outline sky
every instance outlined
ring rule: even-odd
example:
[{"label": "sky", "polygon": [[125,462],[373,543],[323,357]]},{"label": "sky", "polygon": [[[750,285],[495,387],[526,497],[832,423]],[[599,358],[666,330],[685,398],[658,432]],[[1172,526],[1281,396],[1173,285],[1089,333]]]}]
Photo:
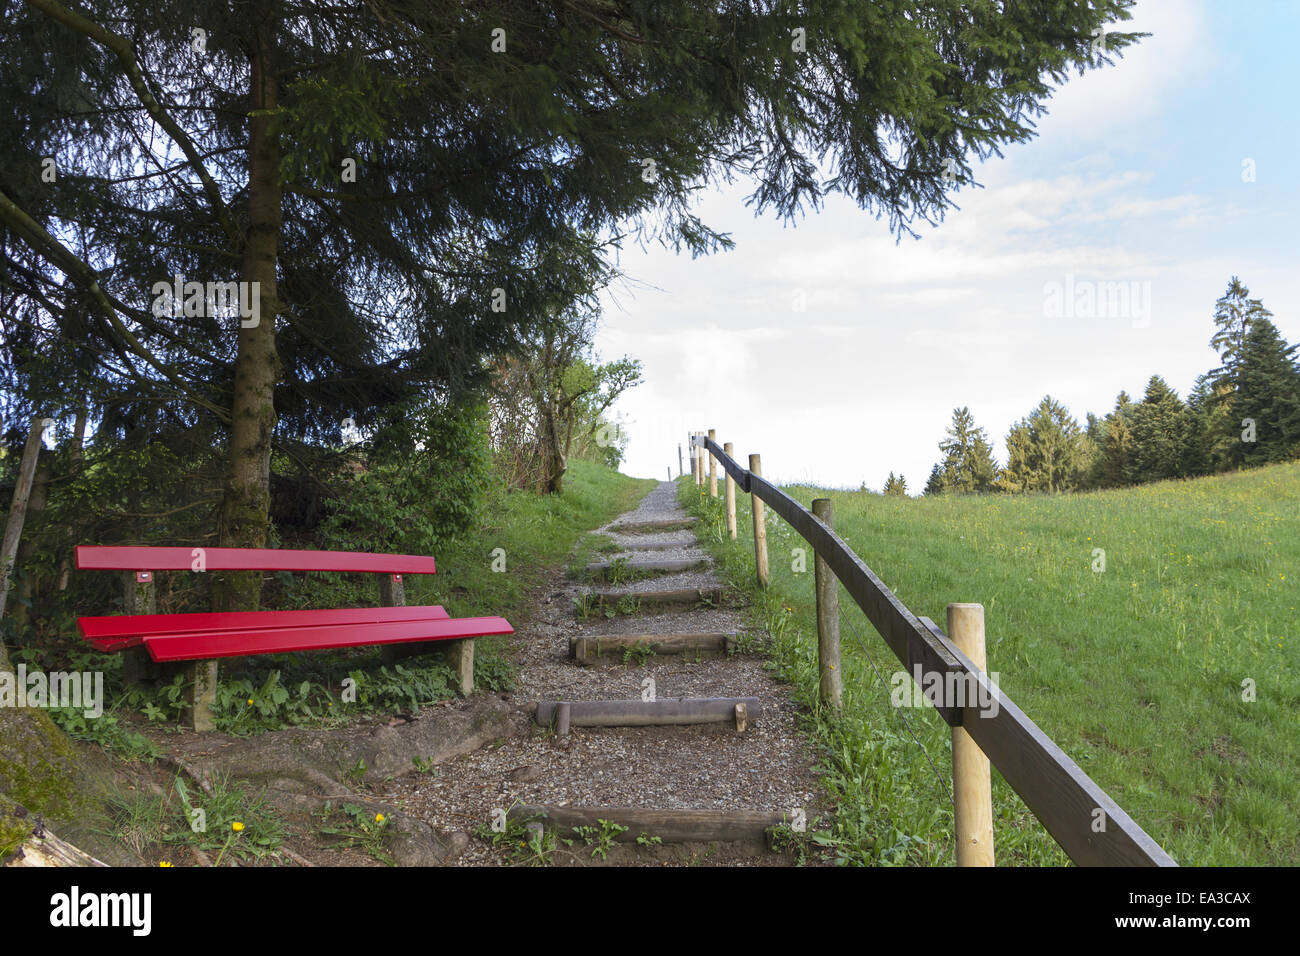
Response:
[{"label": "sky", "polygon": [[704,222],[732,236],[736,248],[693,260],[658,246],[624,248],[619,263],[628,280],[606,289],[597,348],[604,361],[628,354],[644,363],[644,381],[614,406],[628,438],[624,472],[659,479],[678,472],[677,448],[689,431],[716,428],[718,442],[732,441],[739,459],[761,452],[764,475],[777,480],[880,490],[891,471],[904,475],[910,494],[922,491],[955,407],[968,406],[1005,464],[1005,434],[1047,394],[1064,403],[1082,424],[1090,411],[1104,417],[1122,389],[1139,399],[1151,375],[1159,374],[1184,398],[1199,375],[1218,364],[1209,344],[1214,304],[1235,274],[1268,309],[1285,339],[1300,342],[1300,136],[1296,105],[1300,2],[1277,0],[1139,0],[1123,30],[1152,33],[1108,67],[1071,77],[1048,102],[1034,138],[973,167],[977,184],[955,191],[956,205],[936,227],[912,224],[922,238],[897,241],[887,225],[838,195],[792,226],[744,207],[752,185],[741,181],[704,195],[696,208]]}]

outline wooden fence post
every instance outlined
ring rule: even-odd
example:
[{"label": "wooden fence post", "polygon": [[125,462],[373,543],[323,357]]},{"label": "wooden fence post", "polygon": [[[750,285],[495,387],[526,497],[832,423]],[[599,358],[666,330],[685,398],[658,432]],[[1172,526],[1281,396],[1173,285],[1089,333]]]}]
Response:
[{"label": "wooden fence post", "polygon": [[707,485],[706,478],[705,457],[707,453],[703,445],[703,440],[706,433],[702,431],[696,434],[699,441],[698,451],[699,461],[697,482],[701,498],[705,494]]},{"label": "wooden fence post", "polygon": [[[737,525],[735,503],[735,483],[729,471],[725,478],[725,490],[724,494],[727,526],[729,537],[734,541],[737,537]],[[729,442],[724,444],[724,451],[727,456],[734,458],[733,444]]]},{"label": "wooden fence post", "polygon": [[690,449],[692,465],[692,480],[698,487],[700,483],[700,461],[699,450],[695,444],[696,433],[691,434]]},{"label": "wooden fence post", "polygon": [[[953,727],[952,732],[953,783],[956,841],[956,861],[958,866],[994,866],[992,819],[990,761],[962,727]],[[947,606],[947,632],[950,639],[982,672],[986,670],[984,607],[977,603],[952,603]],[[964,691],[968,699],[974,689],[967,686]]]},{"label": "wooden fence post", "polygon": [[[751,507],[752,511],[757,578],[760,586],[767,587],[770,583],[770,579],[766,541],[765,510],[764,504],[757,494],[751,494]],[[749,470],[753,474],[761,477],[761,455],[751,454],[749,458]]]},{"label": "wooden fence post", "polygon": [[[825,560],[819,554],[815,559],[815,586],[817,613],[819,665],[819,702],[838,714],[842,709],[842,696],[843,690],[839,625],[838,580]],[[827,497],[812,500],[812,514],[828,528],[833,529],[833,501]]]},{"label": "wooden fence post", "polygon": [[42,435],[48,419],[37,418],[32,422],[20,463],[17,479],[0,549],[0,618],[3,616],[10,586],[11,570],[15,561],[42,442]]},{"label": "wooden fence post", "polygon": [[[714,499],[718,498],[717,479],[717,464],[716,459],[711,450],[709,450],[709,469],[708,467],[710,495]],[[716,441],[716,429],[708,429],[708,439],[711,441]]]},{"label": "wooden fence post", "polygon": [[679,442],[678,446],[679,470],[679,477],[684,476],[683,456],[681,444]]}]

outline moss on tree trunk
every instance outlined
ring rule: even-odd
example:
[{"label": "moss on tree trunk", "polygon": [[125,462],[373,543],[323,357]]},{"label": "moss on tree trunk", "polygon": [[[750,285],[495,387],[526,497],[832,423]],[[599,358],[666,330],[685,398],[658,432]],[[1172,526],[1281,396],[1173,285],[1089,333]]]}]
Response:
[{"label": "moss on tree trunk", "polygon": [[[60,836],[102,860],[119,865],[138,864],[138,860],[108,834],[104,802],[114,783],[112,764],[100,751],[74,743],[53,721],[43,709],[0,707],[0,864],[31,833],[38,817],[43,825],[57,831]],[[0,644],[0,672],[13,672],[5,648]]]},{"label": "moss on tree trunk", "polygon": [[[45,820],[58,825],[86,819],[95,812],[94,801],[86,795],[80,757],[74,744],[53,722],[45,711],[3,706],[0,710],[0,859],[10,853],[30,832],[34,814],[40,814]],[[0,644],[0,672],[12,670],[6,651]],[[13,814],[17,805],[29,814],[23,818]]]}]

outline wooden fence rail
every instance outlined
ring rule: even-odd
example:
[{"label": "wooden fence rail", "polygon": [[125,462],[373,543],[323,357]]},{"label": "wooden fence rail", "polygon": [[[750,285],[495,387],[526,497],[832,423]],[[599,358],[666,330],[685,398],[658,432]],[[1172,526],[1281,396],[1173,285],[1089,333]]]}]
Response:
[{"label": "wooden fence rail", "polygon": [[740,491],[751,494],[755,512],[765,503],[812,546],[818,558],[824,561],[911,676],[920,672],[927,684],[935,674],[941,687],[978,688],[978,694],[965,693],[963,703],[942,699],[933,701],[941,717],[952,727],[962,727],[1076,864],[1110,866],[1176,866],[1176,862],[1051,740],[929,619],[916,617],[836,533],[773,483],[742,467],[714,441],[699,434],[692,440],[718,463]]}]

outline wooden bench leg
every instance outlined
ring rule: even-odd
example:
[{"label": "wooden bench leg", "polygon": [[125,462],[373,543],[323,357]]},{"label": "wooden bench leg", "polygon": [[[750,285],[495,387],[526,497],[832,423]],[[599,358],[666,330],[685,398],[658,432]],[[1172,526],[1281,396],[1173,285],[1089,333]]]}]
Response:
[{"label": "wooden bench leg", "polygon": [[413,657],[440,652],[443,648],[442,642],[431,642],[426,642],[380,645],[381,665],[390,666],[400,661]]},{"label": "wooden bench leg", "polygon": [[146,648],[140,646],[127,648],[122,653],[122,673],[124,681],[129,685],[154,685],[164,676],[161,666],[151,658]]},{"label": "wooden bench leg", "polygon": [[214,660],[194,661],[185,667],[186,681],[185,699],[186,705],[184,719],[188,727],[197,732],[207,732],[215,730],[213,711],[218,672],[218,661]]},{"label": "wooden bench leg", "polygon": [[[390,666],[403,659],[423,654],[440,653],[457,674],[462,696],[471,696],[474,686],[473,664],[474,639],[461,639],[447,642],[427,642],[396,645],[382,645],[381,650],[381,664]],[[384,606],[401,606],[405,604],[404,585],[399,574],[380,579],[380,600]]]},{"label": "wooden bench leg", "polygon": [[462,695],[468,697],[473,693],[474,685],[474,638],[466,638],[444,642],[443,652],[445,660],[456,672],[459,679],[460,691]]}]

